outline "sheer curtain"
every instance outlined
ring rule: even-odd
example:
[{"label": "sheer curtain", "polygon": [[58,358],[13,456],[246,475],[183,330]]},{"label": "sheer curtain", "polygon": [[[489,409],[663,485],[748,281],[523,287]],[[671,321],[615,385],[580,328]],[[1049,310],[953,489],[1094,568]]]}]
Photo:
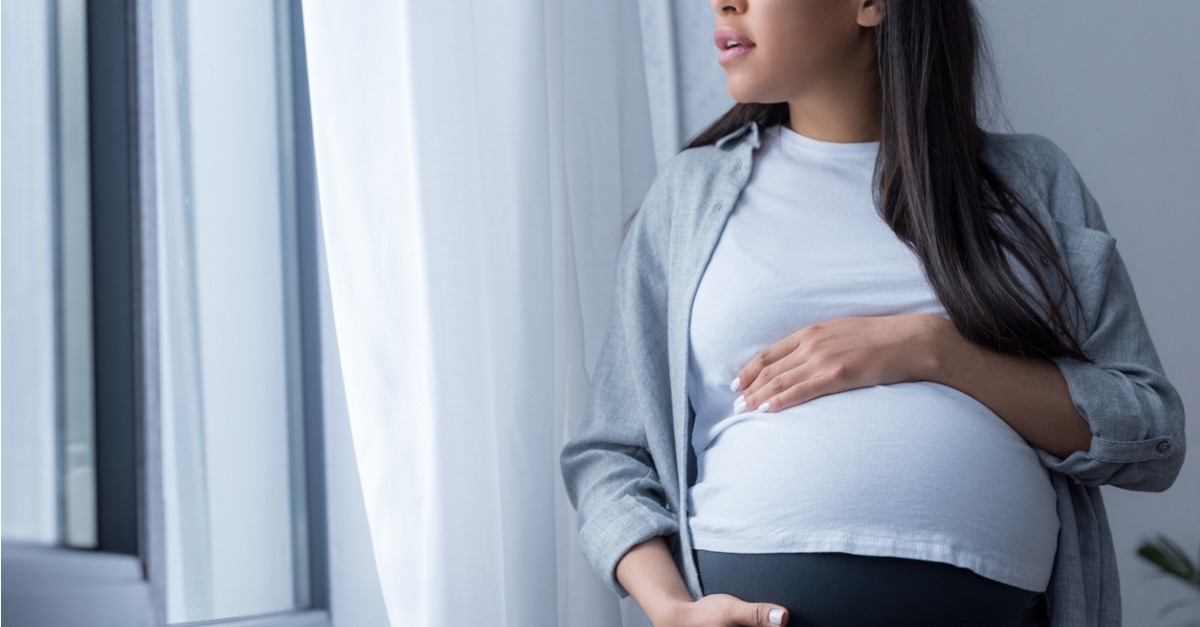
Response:
[{"label": "sheer curtain", "polygon": [[655,173],[636,1],[511,0],[507,2],[362,0],[352,3],[305,1],[303,5],[320,199],[332,305],[350,425],[380,584],[392,625],[453,624],[603,626],[622,624],[622,609],[578,551],[575,517],[561,484],[557,453],[576,427],[607,320],[622,222],[637,206]]}]

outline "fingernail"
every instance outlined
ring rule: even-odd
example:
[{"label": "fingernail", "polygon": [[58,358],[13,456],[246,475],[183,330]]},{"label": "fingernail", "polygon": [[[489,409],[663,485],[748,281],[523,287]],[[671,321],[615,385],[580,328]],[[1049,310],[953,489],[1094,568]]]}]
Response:
[{"label": "fingernail", "polygon": [[768,410],[770,406],[770,402],[764,402],[764,403],[758,407],[758,411],[764,411]]},{"label": "fingernail", "polygon": [[743,395],[739,395],[735,401],[734,406],[734,414],[742,413],[746,408],[746,403],[745,399]]},{"label": "fingernail", "polygon": [[782,623],[783,609],[777,608],[770,611],[768,617],[771,624],[776,625],[781,625]]},{"label": "fingernail", "polygon": [[741,384],[740,377],[735,377],[732,381],[730,385],[731,391],[738,392],[741,388]]}]

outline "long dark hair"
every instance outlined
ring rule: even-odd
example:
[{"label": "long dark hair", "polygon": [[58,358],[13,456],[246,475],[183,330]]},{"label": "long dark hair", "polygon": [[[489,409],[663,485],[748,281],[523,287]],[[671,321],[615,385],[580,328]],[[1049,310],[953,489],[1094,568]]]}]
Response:
[{"label": "long dark hair", "polygon": [[[876,32],[876,58],[883,99],[880,146],[874,174],[875,198],[880,215],[921,260],[926,276],[957,330],[967,339],[987,348],[1014,355],[1087,359],[1036,263],[1042,258],[1064,286],[1070,285],[1051,237],[1010,186],[982,158],[984,134],[978,123],[978,95],[983,85],[978,71],[988,52],[980,34],[978,15],[970,0],[885,0],[884,17]],[[789,122],[788,103],[739,103],[688,143],[685,149],[709,144],[753,121],[763,128]],[[1007,253],[1026,268],[1049,307],[1041,307],[1005,257]]]}]

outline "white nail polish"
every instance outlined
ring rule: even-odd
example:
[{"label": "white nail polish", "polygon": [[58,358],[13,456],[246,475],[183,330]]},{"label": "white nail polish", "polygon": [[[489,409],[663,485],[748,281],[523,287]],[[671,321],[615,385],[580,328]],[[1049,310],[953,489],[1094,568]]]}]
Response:
[{"label": "white nail polish", "polygon": [[778,608],[771,610],[768,615],[770,623],[774,625],[782,625],[782,620],[783,610]]},{"label": "white nail polish", "polygon": [[758,411],[764,411],[768,410],[770,406],[770,402],[764,402],[764,403],[758,407]]},{"label": "white nail polish", "polygon": [[730,385],[731,391],[738,392],[741,388],[741,384],[740,377],[735,377],[732,381]]},{"label": "white nail polish", "polygon": [[734,406],[734,414],[741,413],[746,409],[746,402],[743,395],[739,395],[735,401]]}]

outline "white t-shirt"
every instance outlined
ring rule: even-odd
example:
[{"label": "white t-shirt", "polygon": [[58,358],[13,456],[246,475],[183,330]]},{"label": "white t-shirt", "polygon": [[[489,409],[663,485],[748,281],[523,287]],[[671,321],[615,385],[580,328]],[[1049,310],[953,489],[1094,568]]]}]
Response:
[{"label": "white t-shirt", "polygon": [[810,139],[780,125],[765,131],[750,180],[729,217],[698,288],[692,313],[688,393],[697,415],[692,439],[698,463],[698,479],[687,495],[689,522],[696,548],[735,553],[818,552],[831,551],[938,561],[966,568],[985,577],[1027,590],[1044,591],[1051,575],[1059,525],[1054,492],[1047,472],[1030,446],[996,414],[965,393],[931,381],[881,385],[824,396],[774,413],[747,411],[735,416],[729,383],[759,350],[810,324],[839,317],[927,312],[947,316],[923,273],[919,260],[878,215],[872,200],[872,174],[879,143],[833,143]]}]

